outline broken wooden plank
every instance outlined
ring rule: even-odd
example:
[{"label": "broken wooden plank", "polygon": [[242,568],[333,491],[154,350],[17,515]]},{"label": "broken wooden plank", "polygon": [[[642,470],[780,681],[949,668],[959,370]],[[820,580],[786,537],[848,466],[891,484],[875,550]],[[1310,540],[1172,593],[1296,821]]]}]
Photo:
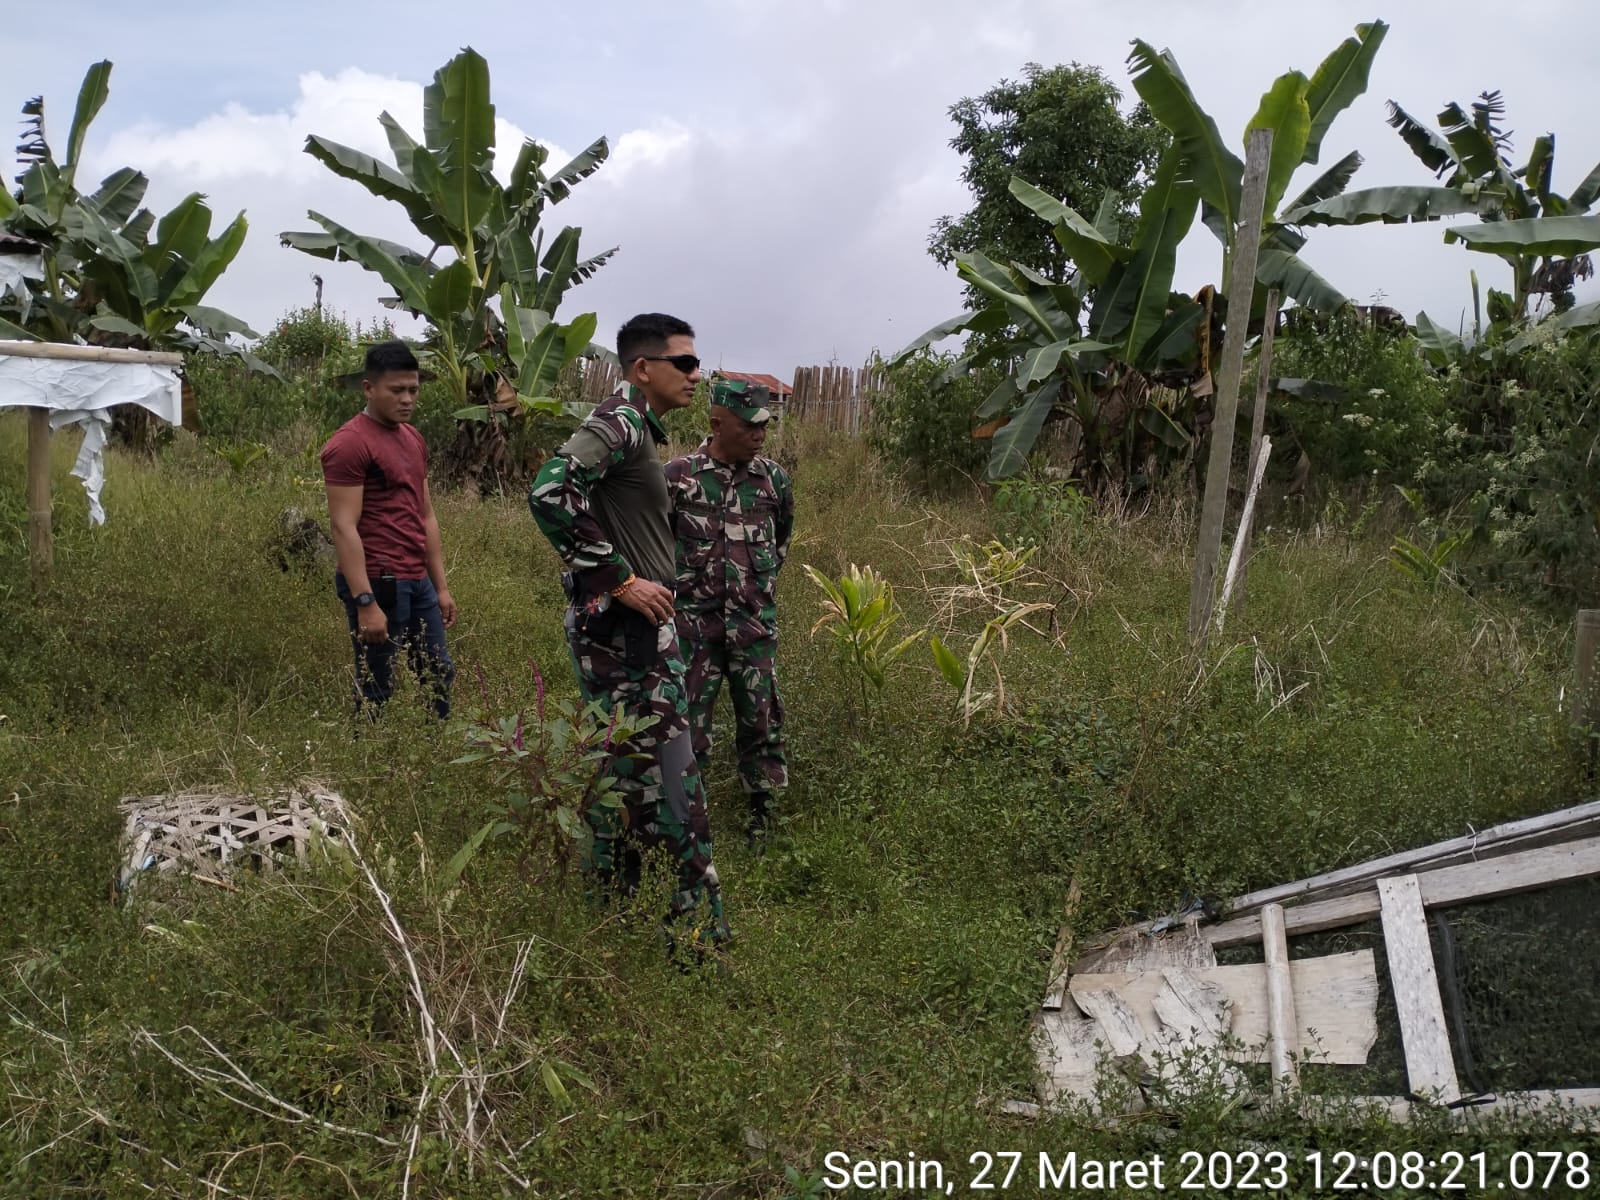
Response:
[{"label": "broken wooden plank", "polygon": [[1552,813],[1502,824],[1486,830],[1377,859],[1288,884],[1275,886],[1235,898],[1228,906],[1230,913],[1242,914],[1268,903],[1285,903],[1315,895],[1324,898],[1366,886],[1382,876],[1417,872],[1418,868],[1448,865],[1444,860],[1467,858],[1483,859],[1516,850],[1529,850],[1538,839],[1563,838],[1586,826],[1600,827],[1600,801],[1594,801]]},{"label": "broken wooden plank", "polygon": [[1048,1104],[1061,1094],[1087,1097],[1093,1095],[1101,1054],[1095,1043],[1103,1038],[1098,1023],[1073,1010],[1042,1012],[1034,1017],[1035,1056],[1040,1068],[1039,1095]]},{"label": "broken wooden plank", "polygon": [[[1374,951],[1368,950],[1296,960],[1291,980],[1298,1030],[1291,1052],[1299,1060],[1346,1065],[1364,1065],[1377,1037],[1377,981]],[[1231,1060],[1268,1063],[1266,968],[1262,963],[1183,969],[1199,983],[1218,986],[1230,999]],[[1168,984],[1169,967],[1163,971],[1074,975],[1069,981],[1069,992],[1076,1001],[1083,991],[1111,990],[1121,997],[1155,1045],[1164,1023],[1154,1007],[1157,994]]]},{"label": "broken wooden plank", "polygon": [[1079,1009],[1098,1024],[1106,1045],[1113,1055],[1119,1058],[1139,1054],[1147,1037],[1132,1009],[1114,987],[1089,987],[1080,989],[1073,987],[1071,993]]},{"label": "broken wooden plank", "polygon": [[[1416,875],[1425,909],[1497,898],[1600,874],[1600,837],[1579,841],[1527,850],[1502,857],[1434,869]],[[1313,902],[1283,910],[1287,934],[1298,935],[1359,923],[1378,915],[1380,909],[1376,890]],[[1201,931],[1214,948],[1258,941],[1262,934],[1259,914],[1228,921]]]},{"label": "broken wooden plank", "polygon": [[1269,1040],[1268,1049],[1274,1095],[1280,1095],[1299,1086],[1294,1051],[1299,1025],[1296,1017],[1283,908],[1276,904],[1267,904],[1261,910],[1266,979],[1267,1011]]},{"label": "broken wooden plank", "polygon": [[1232,1000],[1224,989],[1213,981],[1205,980],[1182,968],[1174,968],[1162,972],[1164,984],[1154,995],[1153,1008],[1162,1022],[1196,1045],[1208,1046],[1217,1044],[1231,1028]]},{"label": "broken wooden plank", "polygon": [[[1212,1050],[1220,1046],[1231,1033],[1233,1001],[1222,987],[1213,981],[1202,979],[1184,968],[1172,968],[1162,972],[1164,982],[1153,998],[1153,1009],[1170,1036],[1168,1044],[1173,1064],[1183,1064],[1185,1048]],[[1221,1069],[1219,1079],[1231,1094],[1248,1089],[1248,1080],[1239,1068],[1229,1065]]]},{"label": "broken wooden plank", "polygon": [[1386,955],[1400,1026],[1410,1092],[1445,1104],[1454,1103],[1460,1096],[1419,883],[1414,874],[1378,882]]}]

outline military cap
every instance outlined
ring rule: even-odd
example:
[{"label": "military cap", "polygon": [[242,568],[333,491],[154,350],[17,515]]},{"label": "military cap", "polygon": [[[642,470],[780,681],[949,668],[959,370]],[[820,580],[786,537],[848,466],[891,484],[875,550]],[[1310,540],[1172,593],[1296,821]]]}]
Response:
[{"label": "military cap", "polygon": [[771,391],[768,386],[727,379],[718,379],[712,383],[709,404],[726,408],[743,419],[755,424],[766,424],[774,415],[771,406]]}]

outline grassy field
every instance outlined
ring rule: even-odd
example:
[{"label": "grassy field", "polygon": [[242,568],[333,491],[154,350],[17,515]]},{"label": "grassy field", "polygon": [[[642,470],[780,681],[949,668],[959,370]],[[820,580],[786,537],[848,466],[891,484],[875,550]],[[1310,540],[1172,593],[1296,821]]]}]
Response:
[{"label": "grassy field", "polygon": [[[1135,1156],[1247,1144],[1400,1149],[1445,1144],[1438,1130],[1320,1129],[1283,1114],[1248,1118],[1217,1098],[1106,1129],[1072,1115],[1030,1122],[998,1113],[996,1101],[1031,1097],[1030,1013],[1038,1004],[1069,880],[1079,879],[1083,931],[1331,868],[1582,798],[1558,696],[1570,664],[1570,623],[1408,580],[1387,563],[1386,511],[1356,500],[1270,515],[1245,608],[1197,664],[1185,651],[1193,501],[1043,529],[1035,597],[1056,603],[1059,638],[1020,630],[1001,659],[1012,715],[963,725],[924,647],[899,662],[870,713],[827,639],[808,637],[820,595],[798,567],[870,564],[895,582],[909,630],[928,624],[964,651],[982,621],[973,611],[946,622],[952,542],[992,537],[990,511],[976,499],[929,504],[907,494],[856,444],[785,432],[799,500],[797,543],[780,585],[781,657],[792,763],[784,846],[759,860],[726,835],[716,849],[736,942],[725,973],[680,974],[665,963],[653,921],[660,889],[629,913],[590,908],[576,873],[530,879],[508,841],[485,842],[452,890],[439,887],[440,868],[484,822],[499,793],[484,767],[452,764],[463,743],[404,692],[377,726],[354,738],[347,713],[348,641],[329,578],[278,567],[269,543],[283,508],[323,509],[310,436],[286,435],[243,471],[186,434],[150,462],[112,455],[103,528],[91,530],[69,466],[77,436],[57,437],[57,572],[37,600],[27,588],[22,422],[0,415],[0,1195],[387,1197],[430,1196],[567,1196],[783,1197],[822,1194],[824,1156],[941,1159],[962,1192],[977,1151]],[[239,879],[239,890],[143,883],[115,906],[120,797],[204,785],[266,790],[307,778],[328,782],[358,812],[361,861]],[[531,659],[561,696],[575,691],[559,628],[557,564],[517,495],[490,501],[438,495],[451,583],[464,615],[453,639],[460,715],[502,715],[532,701]],[[710,781],[713,829],[734,830],[742,814],[731,760],[721,746]],[[418,993],[438,1030],[419,1033]],[[1009,1192],[1038,1194],[1026,1168]]]}]

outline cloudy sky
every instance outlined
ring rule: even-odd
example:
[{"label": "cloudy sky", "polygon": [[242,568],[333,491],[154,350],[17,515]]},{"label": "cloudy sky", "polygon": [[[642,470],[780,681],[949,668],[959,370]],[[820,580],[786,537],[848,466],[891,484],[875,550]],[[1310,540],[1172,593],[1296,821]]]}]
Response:
[{"label": "cloudy sky", "polygon": [[[51,18],[7,29],[0,104],[13,110],[42,92],[53,141],[62,142],[84,68],[101,57],[114,61],[110,99],[93,129],[85,163],[94,178],[127,164],[151,176],[150,201],[162,211],[193,189],[206,193],[222,221],[245,208],[252,230],[240,257],[208,299],[265,329],[287,308],[311,303],[314,270],[325,275],[325,302],[357,319],[378,315],[382,283],[353,264],[327,264],[278,246],[278,231],[310,227],[305,210],[314,208],[359,231],[417,243],[402,213],[332,175],[301,151],[311,132],[387,157],[377,114],[386,109],[420,137],[422,83],[463,44],[488,58],[506,166],[525,133],[570,154],[607,135],[612,160],[553,214],[582,228],[586,254],[620,244],[612,263],[568,298],[562,314],[597,310],[603,339],[634,311],[668,310],[691,320],[708,363],[788,376],[795,365],[861,362],[874,347],[889,352],[960,308],[960,284],[924,252],[931,223],[967,208],[947,107],[1019,72],[1025,62],[1098,64],[1132,97],[1124,59],[1135,36],[1172,50],[1200,100],[1242,154],[1242,130],[1272,78],[1291,67],[1309,72],[1358,23],[1378,16],[1392,23],[1366,95],[1337,121],[1324,145],[1324,166],[1354,148],[1368,159],[1353,187],[1431,181],[1383,119],[1386,98],[1429,120],[1446,101],[1502,89],[1520,158],[1540,132],[1557,134],[1555,189],[1568,192],[1600,158],[1600,127],[1582,100],[1600,64],[1600,7],[1591,0],[1413,1],[1384,10],[1337,0],[1293,6],[1164,0],[1088,4],[1069,0],[682,0],[674,6],[617,0],[583,6],[479,0],[469,5],[283,0],[274,5],[141,6],[59,0]],[[1343,292],[1457,326],[1470,302],[1468,270],[1476,266],[1485,286],[1508,285],[1500,263],[1445,244],[1436,225],[1315,231],[1304,255]],[[1191,291],[1219,274],[1220,247],[1198,221],[1180,256],[1178,286]]]}]

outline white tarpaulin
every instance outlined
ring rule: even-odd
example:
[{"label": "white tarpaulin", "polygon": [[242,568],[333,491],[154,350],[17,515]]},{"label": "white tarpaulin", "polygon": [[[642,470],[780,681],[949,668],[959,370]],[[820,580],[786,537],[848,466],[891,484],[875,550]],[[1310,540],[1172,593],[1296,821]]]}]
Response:
[{"label": "white tarpaulin", "polygon": [[26,280],[44,280],[44,270],[41,256],[37,254],[18,254],[0,253],[0,299],[9,293],[19,298],[22,306],[22,319],[26,321],[30,308],[30,293]]},{"label": "white tarpaulin", "polygon": [[77,424],[84,425],[84,439],[71,474],[85,482],[91,524],[102,524],[106,517],[99,497],[104,481],[103,453],[110,425],[110,408],[120,404],[137,404],[173,425],[182,423],[182,388],[176,368],[139,363],[120,363],[34,358],[0,354],[0,407],[41,407],[51,411],[51,429]]}]

